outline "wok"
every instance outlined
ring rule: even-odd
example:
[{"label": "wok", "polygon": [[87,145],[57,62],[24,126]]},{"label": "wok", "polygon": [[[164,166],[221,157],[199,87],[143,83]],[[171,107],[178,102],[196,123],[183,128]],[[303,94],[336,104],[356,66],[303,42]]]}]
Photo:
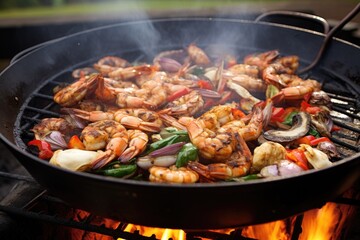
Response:
[{"label": "wok", "polygon": [[[93,29],[61,38],[42,45],[16,60],[0,74],[1,87],[0,94],[2,101],[0,118],[1,126],[1,139],[33,177],[50,192],[75,207],[103,216],[130,223],[159,227],[189,229],[215,229],[262,223],[288,217],[313,208],[317,208],[340,195],[351,187],[359,178],[360,165],[358,152],[335,163],[329,168],[318,170],[311,170],[295,176],[272,179],[262,179],[245,182],[227,182],[189,185],[163,184],[105,177],[87,173],[70,171],[53,166],[29,153],[22,132],[30,127],[27,121],[32,118],[43,118],[48,113],[38,112],[32,113],[31,105],[40,109],[47,108],[43,100],[37,100],[45,92],[49,93],[59,80],[71,81],[70,73],[74,68],[90,65],[105,55],[119,55],[126,59],[135,60],[138,55],[151,56],[165,49],[177,49],[194,42],[201,47],[217,44],[219,48],[230,49],[238,54],[240,60],[245,54],[277,49],[284,55],[298,55],[302,66],[312,62],[324,38],[323,34],[299,28],[278,24],[226,19],[210,19],[189,18],[185,19],[165,19],[124,23]],[[347,92],[359,94],[360,64],[360,47],[338,39],[332,39],[328,49],[318,66],[310,74],[315,79],[326,79],[345,88]]]}]

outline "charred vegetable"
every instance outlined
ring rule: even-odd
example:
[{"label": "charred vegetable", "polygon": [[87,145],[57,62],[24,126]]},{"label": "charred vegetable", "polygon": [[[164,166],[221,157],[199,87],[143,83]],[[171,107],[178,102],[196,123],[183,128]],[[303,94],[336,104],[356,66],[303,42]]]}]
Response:
[{"label": "charred vegetable", "polygon": [[293,117],[296,118],[292,121],[296,123],[288,130],[270,130],[264,133],[264,138],[270,141],[279,142],[289,142],[297,139],[300,137],[305,136],[305,134],[309,131],[310,123],[310,115],[304,112],[299,112]]}]

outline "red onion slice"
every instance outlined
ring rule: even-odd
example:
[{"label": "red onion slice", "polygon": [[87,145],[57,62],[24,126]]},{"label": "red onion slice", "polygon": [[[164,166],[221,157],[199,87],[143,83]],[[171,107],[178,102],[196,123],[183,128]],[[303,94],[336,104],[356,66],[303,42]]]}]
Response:
[{"label": "red onion slice", "polygon": [[154,157],[156,157],[168,155],[172,155],[177,153],[185,143],[186,142],[178,142],[164,147],[160,149],[154,151],[149,154],[149,156]]},{"label": "red onion slice", "polygon": [[163,70],[169,72],[176,72],[183,66],[180,63],[175,60],[170,58],[163,57],[159,59],[158,58],[158,62]]},{"label": "red onion slice", "polygon": [[67,148],[67,144],[61,133],[58,131],[52,131],[46,135],[43,139],[45,141],[50,144],[52,150],[55,150]]},{"label": "red onion slice", "polygon": [[198,88],[200,89],[196,89],[203,97],[214,98],[221,98],[221,96],[218,92],[206,89],[204,89]]}]

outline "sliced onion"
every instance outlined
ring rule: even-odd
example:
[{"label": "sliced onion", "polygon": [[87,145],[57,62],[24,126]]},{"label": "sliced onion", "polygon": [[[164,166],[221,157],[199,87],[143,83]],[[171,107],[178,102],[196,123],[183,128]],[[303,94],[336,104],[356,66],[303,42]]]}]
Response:
[{"label": "sliced onion", "polygon": [[182,66],[179,62],[175,60],[170,58],[163,57],[158,59],[158,63],[159,63],[162,69],[163,70],[169,72],[177,72]]},{"label": "sliced onion", "polygon": [[170,155],[176,154],[182,147],[185,143],[186,142],[178,142],[164,147],[160,149],[154,151],[149,154],[149,156],[153,157],[157,157],[161,156]]},{"label": "sliced onion", "polygon": [[136,164],[141,168],[146,170],[153,166],[169,167],[170,166],[176,163],[177,155],[170,155],[155,157],[150,157],[148,154],[147,156],[141,157],[138,158]]},{"label": "sliced onion", "polygon": [[50,144],[52,150],[55,150],[67,148],[67,144],[62,134],[58,131],[52,131],[46,135],[45,136],[43,139],[45,141]]},{"label": "sliced onion", "polygon": [[205,89],[197,88],[199,89],[195,89],[204,97],[213,98],[221,98],[221,96],[218,92],[207,89]]}]

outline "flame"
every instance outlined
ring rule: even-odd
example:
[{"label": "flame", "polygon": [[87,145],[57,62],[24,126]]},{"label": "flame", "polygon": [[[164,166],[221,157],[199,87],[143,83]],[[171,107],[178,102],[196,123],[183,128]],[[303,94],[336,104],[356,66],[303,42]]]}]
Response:
[{"label": "flame", "polygon": [[[263,240],[290,240],[297,236],[299,240],[327,240],[340,239],[344,233],[344,226],[350,223],[355,212],[356,207],[346,204],[326,203],[322,208],[310,210],[302,214],[285,219],[267,223],[234,229],[208,230],[204,231],[207,232],[226,234],[230,236],[234,233],[238,233],[247,238]],[[132,224],[125,224],[123,231],[131,233],[137,232],[140,236],[151,237],[155,235],[156,239],[166,240],[170,239],[175,240],[186,240],[188,234],[191,239],[195,238],[205,240],[209,239],[201,235],[201,232],[188,232],[178,229],[173,229],[148,227]],[[92,216],[91,223],[98,226],[103,225],[108,228],[115,229],[120,226],[120,222],[100,217]],[[87,212],[80,210],[76,210],[73,220],[78,221],[88,218],[91,215]],[[82,239],[85,233],[83,230],[72,229],[71,239]],[[97,239],[101,235],[97,233],[93,233],[93,238],[86,239]],[[100,238],[102,239],[113,239],[111,238]],[[293,235],[298,234],[298,236]],[[122,240],[122,238],[117,239]]]},{"label": "flame", "polygon": [[350,215],[352,215],[353,209],[346,205],[342,205],[333,203],[327,203],[325,206],[318,210],[314,210],[306,212],[305,211],[302,227],[303,230],[300,236],[299,240],[320,240],[335,239],[339,239],[344,226]]},{"label": "flame", "polygon": [[[274,240],[286,240],[290,239],[291,236],[291,232],[288,232],[289,221],[284,220],[280,220],[278,221],[262,224],[252,226],[244,227],[242,231],[242,235],[249,238],[259,239]],[[294,222],[295,218],[290,219],[290,226],[292,226]]]},{"label": "flame", "polygon": [[[146,227],[138,225],[130,224],[128,224],[124,231],[132,233],[136,231],[138,231],[140,235],[148,237],[150,237],[153,235],[155,235],[157,239],[166,240],[170,239],[170,238],[174,240],[184,240],[186,239],[186,235],[184,231],[183,230],[163,228]],[[123,240],[122,238],[118,238],[118,240]]]}]

